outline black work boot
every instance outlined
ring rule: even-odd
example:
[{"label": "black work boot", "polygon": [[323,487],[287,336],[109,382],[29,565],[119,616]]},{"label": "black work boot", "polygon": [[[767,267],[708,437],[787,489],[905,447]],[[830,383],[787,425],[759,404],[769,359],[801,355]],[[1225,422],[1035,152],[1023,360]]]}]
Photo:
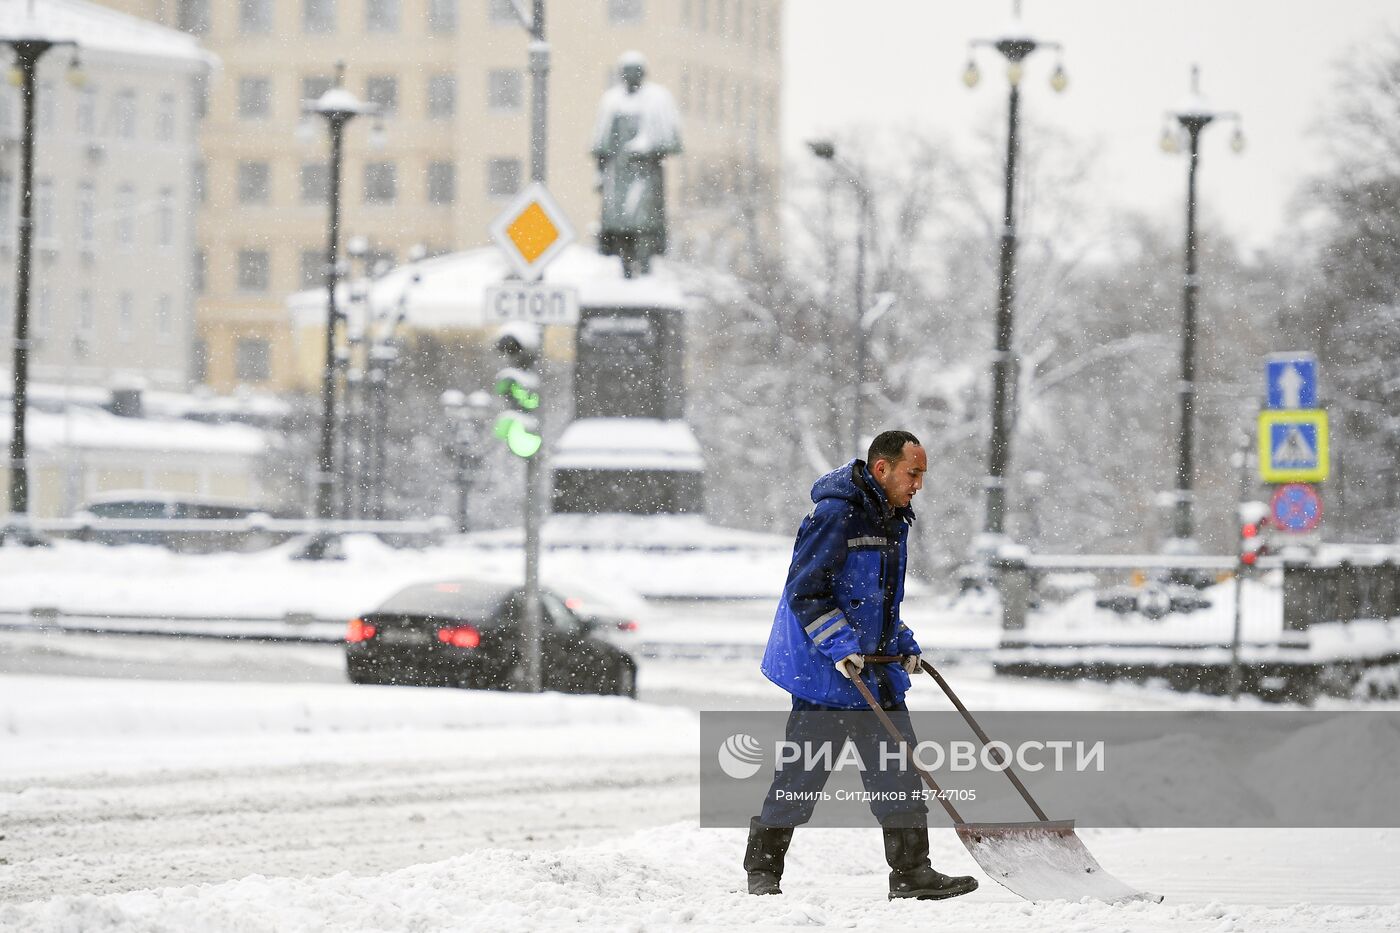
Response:
[{"label": "black work boot", "polygon": [[782,894],[779,885],[784,866],[784,858],[794,830],[790,827],[771,827],[763,824],[755,816],[751,821],[747,847],[742,866],[747,872],[749,893],[755,895]]},{"label": "black work boot", "polygon": [[889,877],[889,898],[943,899],[969,893],[977,889],[978,883],[972,876],[947,876],[933,869],[929,860],[928,831],[926,827],[884,828],[883,833],[886,857],[891,869]]}]

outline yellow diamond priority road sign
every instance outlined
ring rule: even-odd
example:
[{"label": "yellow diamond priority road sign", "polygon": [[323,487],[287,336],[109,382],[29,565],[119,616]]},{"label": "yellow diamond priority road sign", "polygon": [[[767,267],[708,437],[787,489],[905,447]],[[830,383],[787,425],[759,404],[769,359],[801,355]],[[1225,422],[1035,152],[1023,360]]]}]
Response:
[{"label": "yellow diamond priority road sign", "polygon": [[527,282],[537,281],[551,261],[574,240],[574,233],[563,212],[543,185],[535,182],[520,192],[489,227],[490,234],[521,278]]}]

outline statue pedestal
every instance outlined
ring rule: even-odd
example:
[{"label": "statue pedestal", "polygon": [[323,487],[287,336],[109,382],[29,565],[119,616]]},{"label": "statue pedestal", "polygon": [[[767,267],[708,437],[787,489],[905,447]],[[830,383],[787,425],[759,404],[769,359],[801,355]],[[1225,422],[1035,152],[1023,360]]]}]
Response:
[{"label": "statue pedestal", "polygon": [[679,294],[649,277],[616,282],[581,308],[577,331],[574,381],[575,421],[564,431],[551,457],[554,488],[551,505],[555,513],[605,513],[654,514],[703,513],[703,460],[700,447],[684,417],[684,305]]}]

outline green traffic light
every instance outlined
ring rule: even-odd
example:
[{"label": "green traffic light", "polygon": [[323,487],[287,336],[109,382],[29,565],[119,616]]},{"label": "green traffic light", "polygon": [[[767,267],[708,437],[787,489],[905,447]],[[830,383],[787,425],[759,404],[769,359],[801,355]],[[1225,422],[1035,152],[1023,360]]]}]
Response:
[{"label": "green traffic light", "polygon": [[493,434],[499,438],[504,440],[509,450],[516,456],[527,459],[534,456],[542,445],[542,437],[536,433],[521,419],[510,413],[502,413],[495,423]]},{"label": "green traffic light", "polygon": [[521,458],[529,458],[534,456],[542,446],[542,437],[538,434],[531,432],[521,421],[514,421],[506,438],[507,445],[511,452]]}]

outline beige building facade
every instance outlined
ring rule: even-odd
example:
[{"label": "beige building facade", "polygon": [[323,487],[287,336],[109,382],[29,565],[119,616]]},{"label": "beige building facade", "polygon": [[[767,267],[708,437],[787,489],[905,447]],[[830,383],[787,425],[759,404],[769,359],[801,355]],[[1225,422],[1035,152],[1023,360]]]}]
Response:
[{"label": "beige building facade", "polygon": [[[39,62],[35,100],[34,228],[30,293],[30,378],[39,382],[109,386],[139,381],[157,388],[185,390],[192,378],[191,348],[195,339],[195,168],[199,160],[196,97],[213,63],[191,36],[79,0],[42,0],[30,19],[24,3],[8,3],[0,14],[0,35],[56,35],[78,42],[77,60],[67,46],[51,50]],[[8,82],[0,84],[0,332],[8,343],[14,324],[22,119],[20,90]],[[8,372],[8,355],[0,364]]]},{"label": "beige building facade", "polygon": [[[488,224],[529,176],[529,82],[526,35],[507,0],[108,0],[107,4],[192,33],[223,62],[209,86],[202,132],[204,199],[199,212],[197,260],[203,271],[198,317],[202,377],[218,391],[251,384],[277,389],[313,389],[313,372],[297,362],[285,298],[324,280],[328,135],[324,124],[301,128],[303,104],[328,88],[338,61],[346,62],[346,87],[383,110],[382,121],[360,117],[347,130],[342,186],[342,243],[361,235],[370,245],[363,260],[350,260],[352,276],[381,258],[403,263],[417,245],[432,254],[483,245]],[[669,87],[683,112],[685,152],[667,163],[674,252],[736,252],[736,192],[754,222],[775,231],[779,154],[782,0],[547,0],[547,33],[550,45],[548,185],[582,237],[591,236],[598,211],[594,166],[588,152],[598,100],[612,79],[620,53],[635,48],[649,59],[649,78]],[[377,122],[382,122],[382,145],[374,146]]]}]

